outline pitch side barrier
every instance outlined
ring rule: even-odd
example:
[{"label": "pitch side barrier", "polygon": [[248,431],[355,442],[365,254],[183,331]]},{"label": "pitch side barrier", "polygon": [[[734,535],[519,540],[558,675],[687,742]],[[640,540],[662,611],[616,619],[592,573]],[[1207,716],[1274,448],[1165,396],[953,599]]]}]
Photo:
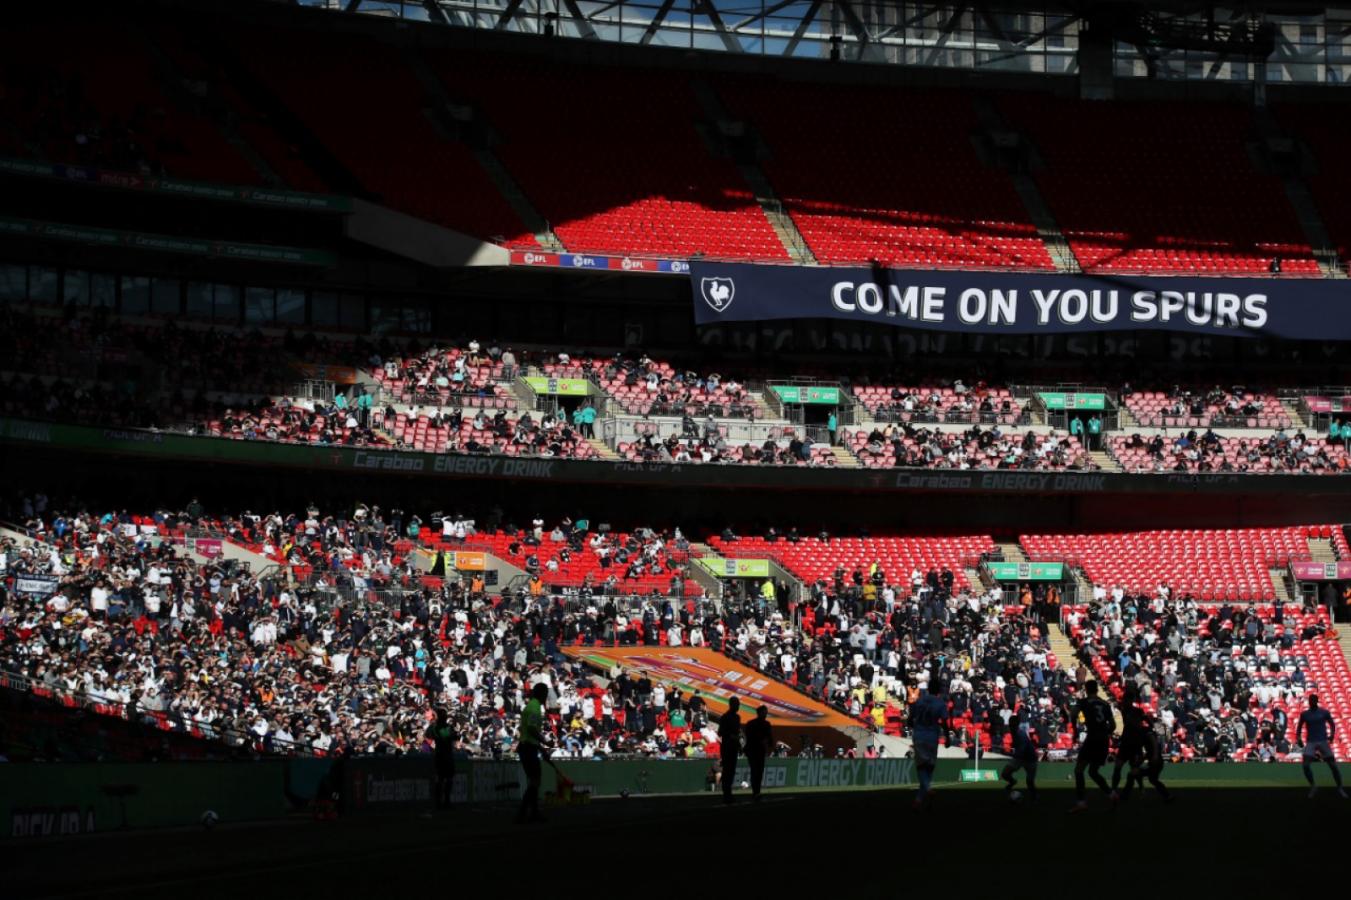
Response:
[{"label": "pitch side barrier", "polygon": [[[430,755],[397,758],[303,759],[232,762],[92,763],[13,763],[0,766],[0,835],[16,840],[198,824],[209,809],[225,824],[274,820],[293,813],[317,797],[339,793],[343,815],[409,814],[432,809],[435,772]],[[573,783],[573,793],[602,797],[711,793],[715,759],[557,760],[557,766]],[[776,758],[767,762],[764,786],[770,790],[875,790],[907,788],[917,784],[913,759],[824,759]],[[1171,786],[1247,788],[1276,787],[1304,788],[1301,766],[1289,764],[1195,762],[1168,766],[1164,777]],[[475,805],[514,804],[520,798],[524,780],[516,760],[459,760],[453,794],[455,802]],[[1047,762],[1039,769],[1039,786],[1051,789],[1072,785],[1072,763]],[[935,779],[939,784],[958,783],[970,760],[950,759],[939,761]],[[558,779],[552,767],[544,767],[542,791],[555,793]],[[737,775],[739,782],[750,775],[743,759]],[[983,768],[997,769],[1003,761],[992,758]]]},{"label": "pitch side barrier", "polygon": [[238,440],[137,429],[118,429],[0,418],[0,443],[52,449],[170,460],[371,474],[394,474],[432,478],[473,478],[525,483],[621,483],[635,486],[883,492],[919,492],[1026,495],[1067,494],[1248,494],[1351,495],[1351,476],[1278,474],[1138,474],[1094,472],[972,471],[903,468],[883,469],[845,469],[706,464],[656,464],[594,460],[524,458],[479,454],[438,454],[380,449]]}]

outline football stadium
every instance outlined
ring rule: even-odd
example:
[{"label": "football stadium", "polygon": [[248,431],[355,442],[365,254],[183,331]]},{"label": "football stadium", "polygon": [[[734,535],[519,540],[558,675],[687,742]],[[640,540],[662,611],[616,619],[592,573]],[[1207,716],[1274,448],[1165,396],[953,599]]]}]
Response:
[{"label": "football stadium", "polygon": [[0,877],[6,897],[119,897],[598,890],[622,897],[703,893],[973,891],[1015,896],[1235,890],[1283,896],[1336,886],[1351,804],[1340,773],[1351,739],[1351,9],[1287,2],[923,3],[875,0],[72,0],[7,5],[0,34]]}]

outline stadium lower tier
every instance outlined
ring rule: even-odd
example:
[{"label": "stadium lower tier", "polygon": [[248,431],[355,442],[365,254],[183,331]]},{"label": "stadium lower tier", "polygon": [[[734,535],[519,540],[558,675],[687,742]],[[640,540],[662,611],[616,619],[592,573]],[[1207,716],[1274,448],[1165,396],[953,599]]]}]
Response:
[{"label": "stadium lower tier", "polygon": [[[856,537],[715,534],[702,549],[674,528],[600,531],[569,520],[479,531],[473,519],[413,514],[364,507],[340,514],[208,515],[201,508],[143,516],[52,509],[36,495],[4,513],[24,528],[0,532],[0,669],[8,686],[184,736],[265,753],[419,753],[434,709],[450,712],[467,751],[489,755],[512,747],[526,690],[540,680],[551,685],[549,731],[563,755],[718,756],[715,708],[675,683],[636,674],[601,681],[562,652],[567,647],[688,647],[720,651],[881,735],[906,736],[906,709],[922,687],[937,679],[949,708],[951,745],[1007,749],[1010,715],[1021,714],[1046,752],[1074,752],[1073,710],[1086,677],[1099,677],[1119,704],[1131,688],[1158,723],[1167,752],[1177,757],[1291,759],[1300,706],[1316,693],[1335,717],[1351,714],[1351,675],[1325,606],[1265,600],[1253,605],[1199,601],[1182,568],[1159,565],[1123,588],[1105,559],[1120,545],[1144,568],[1180,542],[1232,567],[1290,565],[1314,554],[1348,559],[1345,531],[1339,527],[1093,536],[1025,536],[1021,549],[1036,561],[1051,547],[1069,548],[1059,580],[1000,583],[1000,549],[989,535]],[[1051,637],[1062,626],[1073,640],[1078,660],[1056,656]],[[1062,603],[1083,575],[1095,582],[1091,603]]]}]

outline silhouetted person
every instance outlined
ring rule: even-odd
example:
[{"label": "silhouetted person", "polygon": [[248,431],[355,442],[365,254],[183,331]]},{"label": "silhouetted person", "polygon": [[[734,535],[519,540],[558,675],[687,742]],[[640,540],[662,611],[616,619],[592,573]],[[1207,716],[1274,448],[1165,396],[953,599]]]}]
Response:
[{"label": "silhouetted person", "polygon": [[720,718],[718,731],[720,740],[722,777],[721,781],[724,803],[731,804],[735,778],[737,757],[740,749],[741,729],[739,714],[740,702],[736,696],[729,698],[727,709]]},{"label": "silhouetted person", "polygon": [[1095,782],[1104,794],[1110,794],[1110,789],[1100,770],[1106,761],[1111,737],[1115,732],[1115,720],[1110,705],[1098,697],[1098,683],[1094,680],[1088,680],[1084,686],[1087,696],[1077,705],[1072,718],[1076,731],[1086,732],[1086,736],[1079,748],[1075,769],[1076,805],[1072,808],[1072,812],[1080,812],[1088,809],[1085,780],[1085,772]]},{"label": "silhouetted person", "polygon": [[1331,744],[1336,734],[1336,724],[1329,712],[1319,706],[1317,694],[1309,694],[1308,699],[1308,708],[1299,718],[1296,734],[1297,742],[1304,741],[1302,756],[1303,772],[1310,786],[1309,797],[1313,798],[1317,791],[1311,765],[1314,759],[1321,758],[1331,770],[1339,795],[1345,800],[1348,796],[1344,788],[1342,777]]},{"label": "silhouetted person", "polygon": [[526,778],[526,785],[517,819],[518,824],[543,821],[539,811],[539,794],[542,772],[541,759],[543,738],[544,704],[548,696],[548,686],[542,682],[536,684],[531,691],[531,698],[526,704],[521,717],[518,752]]},{"label": "silhouetted person", "polygon": [[455,764],[454,757],[456,734],[445,710],[437,709],[435,724],[427,731],[434,744],[434,761],[436,773],[435,804],[437,809],[448,809],[451,804]]},{"label": "silhouetted person", "polygon": [[763,705],[758,708],[756,717],[745,725],[745,736],[746,742],[745,751],[751,771],[751,783],[754,801],[759,801],[764,774],[766,758],[773,746],[772,728],[768,720],[769,709]]}]

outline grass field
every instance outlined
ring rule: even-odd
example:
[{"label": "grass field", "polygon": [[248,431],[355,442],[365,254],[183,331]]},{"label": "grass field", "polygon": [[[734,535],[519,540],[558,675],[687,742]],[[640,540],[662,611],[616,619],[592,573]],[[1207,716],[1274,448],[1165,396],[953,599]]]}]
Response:
[{"label": "grass field", "polygon": [[708,895],[706,887],[722,868],[733,868],[737,896],[894,895],[920,888],[1004,896],[1047,896],[1091,886],[1085,896],[1168,896],[1179,890],[1233,889],[1279,897],[1301,892],[1299,878],[1314,874],[1338,880],[1351,829],[1351,805],[1326,787],[1311,801],[1299,788],[1188,787],[1167,807],[1153,794],[1139,794],[1115,810],[1099,796],[1087,814],[1069,815],[1073,795],[1058,783],[1047,785],[1037,805],[1009,803],[998,785],[942,785],[929,812],[911,810],[912,790],[774,792],[757,805],[744,800],[726,809],[711,795],[610,799],[551,810],[547,824],[515,827],[510,808],[475,808],[428,815],[238,825],[0,843],[5,897],[354,897],[427,897],[485,890],[481,896],[520,896],[525,890],[569,897],[598,890],[609,897],[726,896],[726,888]]}]

